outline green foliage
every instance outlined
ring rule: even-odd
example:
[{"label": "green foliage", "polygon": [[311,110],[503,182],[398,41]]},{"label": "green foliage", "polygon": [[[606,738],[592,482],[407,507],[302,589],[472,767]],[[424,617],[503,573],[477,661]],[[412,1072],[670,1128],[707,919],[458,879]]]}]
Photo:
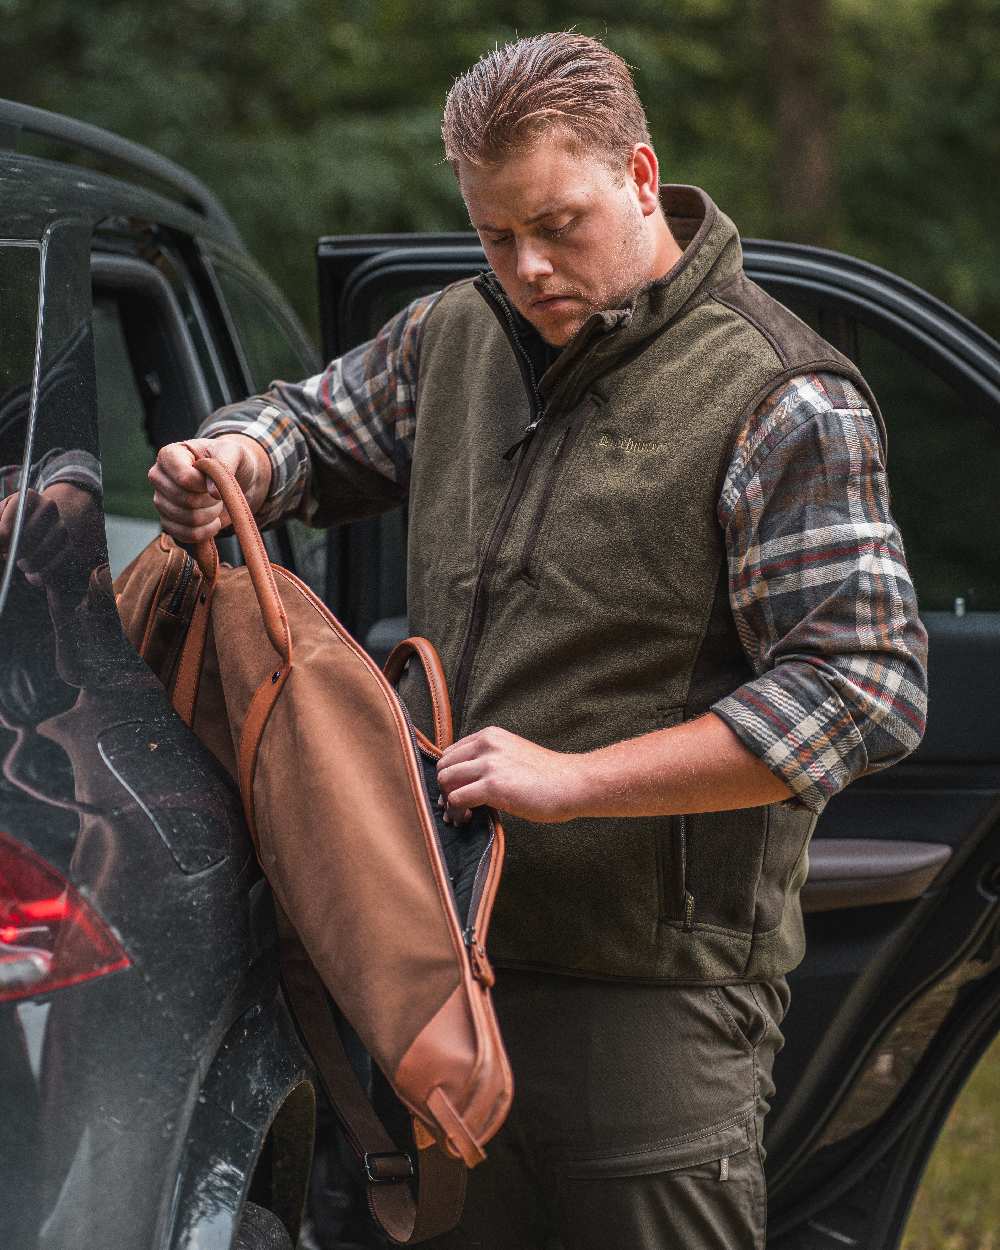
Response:
[{"label": "green foliage", "polygon": [[[571,26],[604,39],[633,65],[665,177],[704,185],[749,236],[780,233],[771,174],[775,149],[771,0],[635,0],[626,6],[603,0],[501,0],[489,5],[466,0],[182,0],[159,6],[133,0],[0,0],[4,37],[2,92],[12,98],[81,117],[146,143],[190,168],[220,193],[253,251],[315,327],[313,248],[320,233],[465,228],[468,220],[439,147],[440,109],[451,81],[496,41]],[[840,175],[826,233],[836,245],[887,266],[944,297],[995,334],[1000,334],[1000,274],[993,179],[1000,162],[1000,5],[997,0],[831,0],[828,60]]]},{"label": "green foliage", "polygon": [[1000,1159],[1000,1136],[997,1113],[1000,1102],[1000,1042],[994,1042],[978,1065],[945,1124],[917,1194],[901,1244],[901,1250],[997,1250],[1000,1245],[1000,1186],[997,1182],[997,1166]]}]

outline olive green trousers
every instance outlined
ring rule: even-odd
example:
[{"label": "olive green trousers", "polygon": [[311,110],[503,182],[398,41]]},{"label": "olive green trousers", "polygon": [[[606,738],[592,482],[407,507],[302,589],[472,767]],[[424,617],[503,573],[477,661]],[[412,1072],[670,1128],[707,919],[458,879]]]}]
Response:
[{"label": "olive green trousers", "polygon": [[724,986],[645,985],[500,970],[493,995],[514,1072],[514,1102],[508,1122],[487,1149],[488,1159],[470,1173],[465,1210],[459,1228],[426,1244],[440,1250],[761,1250],[766,1240],[766,1196],[762,1126],[773,1091],[772,1062],[783,1041],[779,1027],[790,999],[786,980]]}]

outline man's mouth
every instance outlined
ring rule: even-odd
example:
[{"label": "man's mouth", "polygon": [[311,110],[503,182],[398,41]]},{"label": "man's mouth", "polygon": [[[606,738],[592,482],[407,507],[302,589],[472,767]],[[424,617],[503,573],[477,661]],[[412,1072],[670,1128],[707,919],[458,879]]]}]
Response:
[{"label": "man's mouth", "polygon": [[555,308],[557,305],[571,301],[576,297],[570,294],[556,293],[537,297],[531,301],[531,308],[540,310],[548,308]]}]

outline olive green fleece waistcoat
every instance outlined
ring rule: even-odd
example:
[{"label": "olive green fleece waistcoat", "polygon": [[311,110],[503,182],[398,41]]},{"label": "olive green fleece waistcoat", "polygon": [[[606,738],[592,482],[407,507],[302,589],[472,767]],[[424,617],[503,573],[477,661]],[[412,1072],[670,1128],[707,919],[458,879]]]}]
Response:
[{"label": "olive green fleece waistcoat", "polygon": [[[450,286],[428,317],[421,349],[409,514],[408,601],[411,631],[429,637],[440,651],[455,703],[456,737],[494,723],[549,748],[578,753],[693,718],[752,675],[728,609],[724,541],[717,514],[721,483],[740,427],[762,398],[786,377],[819,369],[847,376],[869,393],[851,363],[744,276],[735,226],[696,188],[673,187],[663,194],[669,223],[685,254],[669,275],[642,292],[631,309],[593,315],[540,380],[543,420],[509,460],[504,457],[531,419],[532,369],[517,348],[523,337],[491,276]],[[688,817],[589,818],[542,826],[507,817],[508,859],[488,945],[495,962],[585,975],[678,981],[755,980],[784,973],[799,961],[805,948],[798,893],[807,872],[807,846],[816,818],[791,803]],[[408,672],[400,691],[422,721],[418,684]]]}]

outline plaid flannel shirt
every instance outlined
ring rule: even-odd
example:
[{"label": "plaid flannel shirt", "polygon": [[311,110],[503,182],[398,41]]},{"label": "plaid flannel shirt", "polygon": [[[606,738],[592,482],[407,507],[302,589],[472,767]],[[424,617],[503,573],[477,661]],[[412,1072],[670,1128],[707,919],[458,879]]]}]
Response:
[{"label": "plaid flannel shirt", "polygon": [[[738,438],[716,511],[727,549],[730,602],[739,636],[756,675],[711,708],[793,792],[793,800],[819,813],[831,796],[861,774],[893,764],[915,748],[923,733],[926,711],[926,641],[898,530],[890,513],[881,437],[877,422],[857,390],[838,378],[836,405],[821,373],[797,376],[775,390],[752,415]],[[322,373],[300,384],[275,381],[266,393],[220,411],[201,428],[202,437],[237,431],[257,438],[269,453],[273,473],[270,495],[259,515],[262,525],[289,513],[319,523],[325,510],[310,490],[310,462],[346,454],[406,490],[417,414],[416,389],[422,326],[438,295],[417,300],[390,321],[373,340],[332,361]]]}]

